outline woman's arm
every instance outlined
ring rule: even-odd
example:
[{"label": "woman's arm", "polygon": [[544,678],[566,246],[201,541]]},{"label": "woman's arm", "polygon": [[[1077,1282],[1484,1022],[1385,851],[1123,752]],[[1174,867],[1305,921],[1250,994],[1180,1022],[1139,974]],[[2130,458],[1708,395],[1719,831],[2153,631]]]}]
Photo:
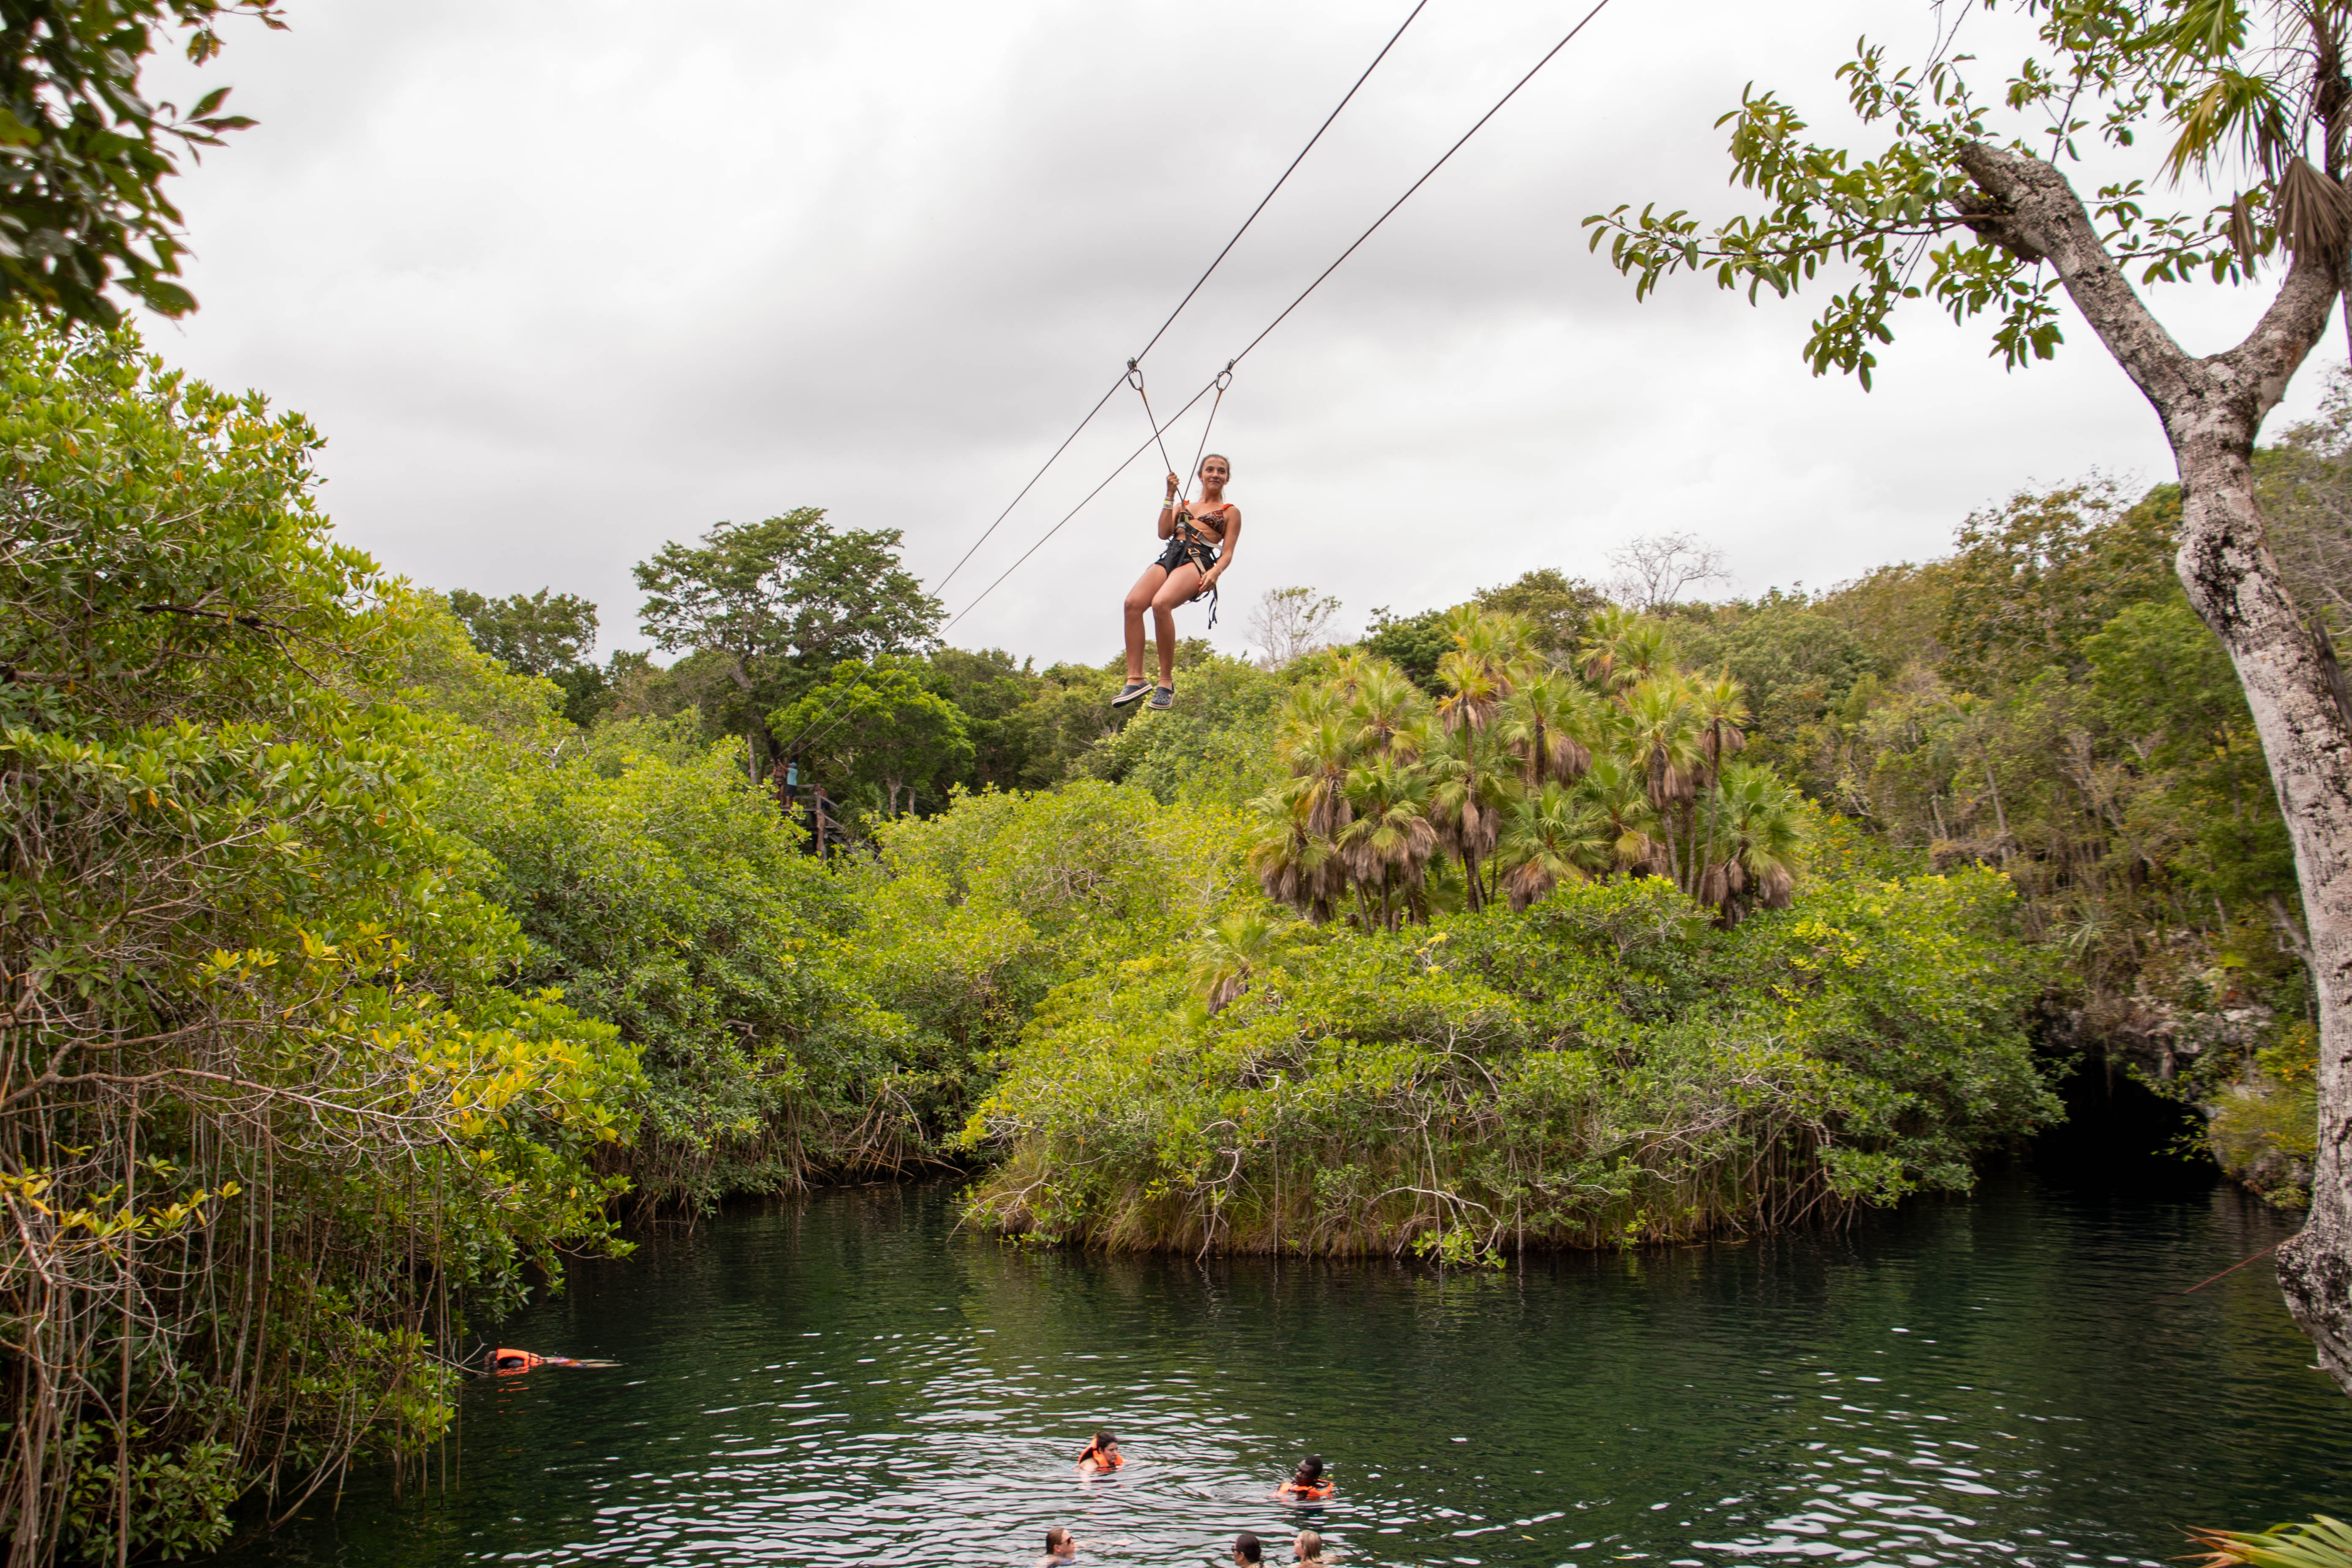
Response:
[{"label": "woman's arm", "polygon": [[1223,539],[1217,561],[1202,579],[1202,591],[1213,587],[1231,563],[1236,552],[1242,524],[1242,515],[1237,508],[1228,508],[1224,514],[1226,524]]},{"label": "woman's arm", "polygon": [[1176,530],[1177,500],[1180,487],[1177,476],[1171,472],[1167,475],[1165,497],[1157,523],[1158,537],[1163,540],[1172,537]]}]

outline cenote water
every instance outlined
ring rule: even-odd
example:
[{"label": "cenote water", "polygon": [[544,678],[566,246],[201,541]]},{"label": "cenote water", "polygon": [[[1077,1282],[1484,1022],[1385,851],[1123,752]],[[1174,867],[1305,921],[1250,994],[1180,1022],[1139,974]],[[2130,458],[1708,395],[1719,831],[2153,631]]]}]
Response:
[{"label": "cenote water", "polygon": [[[953,1231],[953,1192],[941,1186],[856,1188],[727,1215],[690,1233],[652,1237],[632,1260],[575,1268],[568,1290],[507,1324],[501,1342],[623,1363],[616,1370],[541,1370],[467,1390],[457,1482],[402,1500],[367,1475],[237,1563],[369,1565],[483,1563],[1027,1564],[1055,1523],[1096,1544],[1084,1563],[1203,1563],[1249,1529],[1280,1548],[1312,1526],[1349,1563],[1496,1564],[1961,1563],[2156,1563],[2183,1552],[2183,1524],[2253,1527],[2352,1504],[2352,1415],[2284,1316],[2265,1259],[2190,1295],[2184,1289],[2284,1237],[2290,1226],[2225,1187],[2103,1192],[2022,1171],[1990,1178],[1970,1200],[1922,1203],[1838,1231],[1643,1254],[1543,1258],[1496,1273],[1383,1264],[1106,1259],[1024,1250]],[[1307,1450],[1328,1457],[1340,1489],[1328,1506],[1286,1509],[1267,1493]],[[1096,1424],[1113,1426],[1131,1459],[1114,1481],[1080,1482],[1071,1463]]]}]

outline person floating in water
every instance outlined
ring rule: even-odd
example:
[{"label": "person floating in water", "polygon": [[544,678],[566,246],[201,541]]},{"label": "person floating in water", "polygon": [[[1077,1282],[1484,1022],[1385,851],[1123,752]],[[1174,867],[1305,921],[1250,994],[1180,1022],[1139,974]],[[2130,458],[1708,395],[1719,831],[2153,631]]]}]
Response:
[{"label": "person floating in water", "polygon": [[1314,1530],[1298,1532],[1294,1546],[1294,1558],[1297,1563],[1308,1565],[1328,1564],[1331,1560],[1323,1555],[1323,1540]]},{"label": "person floating in water", "polygon": [[[1158,521],[1158,536],[1169,543],[1138,580],[1124,601],[1128,681],[1112,703],[1125,707],[1150,693],[1151,709],[1167,710],[1173,705],[1174,610],[1206,593],[1213,595],[1233,558],[1242,523],[1241,511],[1223,497],[1231,468],[1227,458],[1210,453],[1198,469],[1203,490],[1197,503],[1181,501],[1177,475],[1167,475],[1165,499]],[[1159,666],[1157,688],[1146,683],[1144,670],[1145,612],[1152,616]],[[1215,608],[1213,597],[1211,626],[1214,624]]]},{"label": "person floating in water", "polygon": [[1263,1562],[1263,1547],[1257,1537],[1254,1533],[1244,1531],[1237,1537],[1232,1552],[1232,1560],[1237,1568],[1258,1568]]},{"label": "person floating in water", "polygon": [[619,1364],[614,1362],[539,1354],[517,1349],[497,1348],[486,1352],[486,1367],[492,1374],[507,1374],[522,1372],[541,1365],[583,1368],[606,1368]]},{"label": "person floating in water", "polygon": [[1299,1462],[1291,1479],[1276,1489],[1272,1495],[1277,1501],[1318,1501],[1329,1499],[1334,1493],[1334,1484],[1326,1477],[1324,1462],[1320,1457],[1310,1455]]},{"label": "person floating in water", "polygon": [[1108,1475],[1124,1464],[1116,1436],[1107,1429],[1097,1431],[1086,1449],[1079,1457],[1076,1467],[1082,1475]]}]

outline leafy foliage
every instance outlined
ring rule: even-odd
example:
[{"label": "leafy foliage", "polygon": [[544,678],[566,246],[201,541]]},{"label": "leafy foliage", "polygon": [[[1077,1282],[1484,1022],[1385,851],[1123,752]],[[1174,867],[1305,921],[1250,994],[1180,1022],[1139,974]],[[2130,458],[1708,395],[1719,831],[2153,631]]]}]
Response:
[{"label": "leafy foliage", "polygon": [[[1853,279],[1816,317],[1804,352],[1817,375],[1837,368],[1868,387],[1895,312],[1905,301],[1929,299],[1957,321],[1990,316],[1995,351],[2011,366],[2053,356],[2062,338],[2056,298],[2063,282],[1969,172],[1972,148],[2046,142],[2052,162],[2079,158],[2076,139],[2087,131],[2116,151],[2134,148],[2170,123],[2171,147],[2145,175],[2100,186],[2094,208],[2098,242],[2144,285],[2200,276],[2239,281],[2280,248],[2340,253],[2346,235],[2342,175],[2341,19],[2333,7],[2281,8],[2266,16],[2235,0],[2093,0],[2021,8],[2036,18],[2038,51],[2014,62],[1994,102],[1971,87],[1969,56],[1941,57],[1916,70],[1864,41],[1838,72],[1855,116],[1889,135],[1874,157],[1807,140],[1807,121],[1775,92],[1749,88],[1717,124],[1729,126],[1734,183],[1760,195],[1764,210],[1706,229],[1685,212],[1624,206],[1586,218],[1594,249],[1607,237],[1612,264],[1635,280],[1638,298],[1677,271],[1706,272],[1723,288],[1789,295],[1831,273]],[[2173,181],[2189,172],[2249,176],[2231,199],[2205,212],[2150,212],[2148,176]]]},{"label": "leafy foliage", "polygon": [[2311,1521],[2284,1524],[2256,1533],[2193,1529],[2188,1534],[2205,1551],[2192,1560],[2203,1568],[2344,1568],[2352,1563],[2352,1526],[2326,1515],[2318,1515]]},{"label": "leafy foliage", "polygon": [[970,763],[975,752],[960,709],[927,688],[918,671],[902,661],[879,660],[870,667],[846,661],[835,667],[829,680],[767,719],[772,733],[800,738],[793,755],[817,778],[827,781],[841,799],[874,795],[885,816],[899,815],[899,796],[931,791],[937,780],[954,775]]},{"label": "leafy foliage", "polygon": [[141,89],[141,71],[161,32],[184,28],[187,58],[201,65],[219,52],[219,23],[240,16],[282,28],[276,0],[19,0],[0,16],[0,305],[28,304],[69,321],[111,328],[121,319],[118,293],[168,317],[194,309],[194,300],[179,282],[180,214],[162,190],[183,153],[194,155],[252,121],[219,111],[229,89],[209,91],[184,115],[172,105],[150,102]]},{"label": "leafy foliage", "polygon": [[388,697],[404,643],[396,597],[363,555],[331,543],[312,502],[310,426],[167,372],[127,336],[66,335],[18,324],[0,331],[0,910],[9,1027],[0,1033],[0,1194],[11,1221],[0,1255],[0,1309],[14,1326],[0,1520],[24,1549],[177,1551],[218,1546],[238,1494],[300,1492],[364,1447],[415,1455],[449,1419],[447,1357],[473,1309],[510,1303],[563,1250],[607,1244],[606,1183],[591,1165],[640,1082],[634,1051],[547,993],[509,984],[523,942],[512,919],[480,894],[463,848],[436,831],[429,727]]},{"label": "leafy foliage", "polygon": [[640,615],[646,633],[663,649],[694,651],[710,660],[730,686],[712,683],[708,699],[732,731],[753,743],[752,773],[798,738],[766,736],[764,716],[797,699],[843,659],[868,659],[929,646],[943,611],[898,560],[903,539],[898,531],[834,530],[819,508],[803,508],[754,523],[717,523],[698,545],[670,542],[634,570],[646,597]]},{"label": "leafy foliage", "polygon": [[1451,648],[1439,658],[1433,679],[1444,694],[1433,704],[1398,666],[1361,650],[1332,658],[1284,706],[1273,746],[1290,774],[1251,803],[1259,825],[1251,855],[1268,895],[1321,921],[1345,912],[1361,925],[1422,921],[1458,900],[1472,910],[1502,899],[1520,909],[1563,880],[1638,874],[1664,876],[1734,923],[1754,906],[1784,907],[1792,890],[1798,799],[1768,770],[1734,764],[1748,715],[1737,682],[1696,680],[1671,665],[1662,626],[1611,607],[1589,619],[1580,673],[1554,668],[1538,657],[1533,623],[1463,605],[1447,616]]},{"label": "leafy foliage", "polygon": [[1722,931],[1663,880],[1565,884],[1522,916],[1494,909],[1396,933],[1297,925],[1269,931],[1222,921],[1181,952],[1149,952],[1084,975],[1047,999],[964,1136],[1006,1157],[972,1196],[972,1215],[1002,1231],[1096,1245],[1494,1258],[1524,1246],[1631,1244],[1769,1224],[1925,1188],[1965,1188],[1973,1151],[2053,1116],[2020,1024],[2038,973],[2010,931],[2009,893],[1998,875],[1979,871],[1897,883],[1847,881],[1816,891],[1802,907]]},{"label": "leafy foliage", "polygon": [[531,595],[518,594],[493,600],[467,590],[452,590],[446,597],[450,610],[464,626],[476,647],[516,673],[550,679],[566,692],[565,715],[574,724],[586,726],[609,704],[609,678],[589,658],[597,641],[597,607],[581,596],[541,589]]}]

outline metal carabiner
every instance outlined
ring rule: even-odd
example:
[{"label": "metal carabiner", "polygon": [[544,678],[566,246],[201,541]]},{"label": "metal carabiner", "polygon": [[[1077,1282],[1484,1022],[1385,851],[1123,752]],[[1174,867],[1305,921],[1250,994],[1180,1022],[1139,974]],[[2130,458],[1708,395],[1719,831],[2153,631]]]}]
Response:
[{"label": "metal carabiner", "polygon": [[1130,358],[1127,363],[1127,380],[1129,384],[1139,392],[1143,391],[1144,382],[1138,359]]},{"label": "metal carabiner", "polygon": [[1232,382],[1235,361],[1230,361],[1215,379],[1214,385],[1220,393],[1229,388]]}]

